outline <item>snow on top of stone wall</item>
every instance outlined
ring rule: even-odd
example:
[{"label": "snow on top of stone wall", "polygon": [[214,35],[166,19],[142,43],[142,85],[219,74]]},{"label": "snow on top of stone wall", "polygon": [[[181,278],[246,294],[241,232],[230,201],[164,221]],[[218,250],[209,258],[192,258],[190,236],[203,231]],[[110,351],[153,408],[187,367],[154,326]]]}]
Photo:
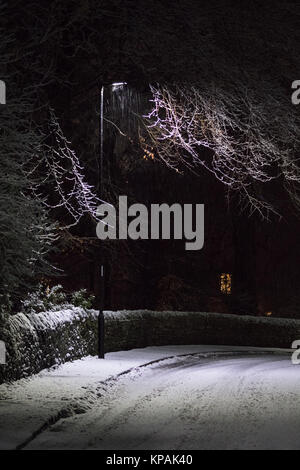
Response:
[{"label": "snow on top of stone wall", "polygon": [[[196,316],[205,320],[209,319],[216,321],[234,322],[235,324],[244,323],[255,325],[261,324],[283,326],[287,327],[300,328],[300,319],[260,317],[247,315],[242,316],[229,314],[225,314],[205,312],[160,311],[140,310],[121,310],[119,311],[105,311],[104,315],[107,320],[126,321],[145,318],[151,318],[175,317]],[[86,310],[80,307],[67,306],[59,310],[54,310],[45,312],[30,314],[19,313],[10,317],[9,321],[12,330],[16,333],[22,330],[26,329],[35,335],[35,330],[52,330],[65,323],[70,323],[77,321],[88,319],[95,319],[98,314],[98,310]]]},{"label": "snow on top of stone wall", "polygon": [[88,311],[80,307],[70,307],[61,310],[38,313],[30,315],[30,321],[34,328],[41,330],[54,329],[61,325],[65,323],[71,323],[74,321],[86,320],[84,319],[94,316],[93,311]]},{"label": "snow on top of stone wall", "polygon": [[23,330],[28,330],[31,334],[36,335],[36,333],[34,327],[28,317],[23,313],[18,313],[18,314],[10,316],[8,320],[10,329],[14,336],[18,336]]},{"label": "snow on top of stone wall", "polygon": [[75,307],[69,306],[60,310],[47,311],[39,313],[29,314],[19,313],[10,317],[9,320],[11,331],[16,333],[22,330],[27,330],[34,334],[36,330],[54,329],[65,323],[71,323],[77,320],[83,320],[89,318],[94,318],[97,312],[92,310],[88,311],[80,307]]},{"label": "snow on top of stone wall", "polygon": [[[276,325],[300,327],[300,319],[255,316],[230,314],[207,312],[194,312],[172,311],[162,311],[140,310],[122,310],[118,311],[105,311],[104,314],[106,319],[125,320],[138,319],[150,317],[162,318],[163,317],[170,316],[174,317],[193,316],[203,317],[204,320],[210,318],[216,320],[240,322],[246,322],[249,324],[257,324]],[[97,311],[92,311],[96,314],[97,314]]]}]

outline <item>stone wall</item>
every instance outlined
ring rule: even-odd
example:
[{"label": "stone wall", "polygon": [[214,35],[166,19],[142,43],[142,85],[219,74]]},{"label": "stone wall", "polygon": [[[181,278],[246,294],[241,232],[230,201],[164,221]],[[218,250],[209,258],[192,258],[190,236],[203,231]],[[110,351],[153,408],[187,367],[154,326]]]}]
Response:
[{"label": "stone wall", "polygon": [[[300,339],[300,320],[230,315],[213,313],[183,312],[158,312],[138,310],[134,311],[105,312],[105,348],[106,352],[160,345],[191,344],[204,344],[252,346],[289,348],[294,339]],[[0,382],[11,380],[30,375],[55,364],[80,358],[84,356],[97,354],[97,311],[84,311],[80,308],[71,307],[63,310],[30,315],[18,314],[10,317],[5,328],[1,331],[0,339],[5,341],[7,350],[7,365],[0,365]]]},{"label": "stone wall", "polygon": [[28,376],[52,365],[80,358],[84,356],[96,354],[96,317],[94,312],[87,312],[80,308],[74,307],[60,311],[26,315],[21,313],[10,317],[5,327],[0,333],[0,338],[6,343],[6,365],[0,365],[0,383],[9,380],[15,380],[19,378]]},{"label": "stone wall", "polygon": [[106,312],[106,342],[105,347],[106,351],[111,351],[149,346],[175,344],[204,344],[252,346],[289,348],[293,340],[300,338],[300,320],[246,316],[212,313],[182,312],[124,311],[122,312]]}]

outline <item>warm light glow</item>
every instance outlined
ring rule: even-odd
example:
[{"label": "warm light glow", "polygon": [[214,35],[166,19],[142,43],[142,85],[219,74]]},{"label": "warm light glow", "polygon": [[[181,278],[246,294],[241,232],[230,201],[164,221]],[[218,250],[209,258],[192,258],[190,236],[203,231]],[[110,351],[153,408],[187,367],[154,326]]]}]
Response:
[{"label": "warm light glow", "polygon": [[[155,158],[155,156],[153,152],[146,149],[143,149],[145,153],[144,152],[143,159],[146,160],[154,160]],[[151,146],[151,150],[153,149]]]},{"label": "warm light glow", "polygon": [[223,294],[231,294],[232,284],[232,275],[228,273],[222,273],[220,276],[220,289]]},{"label": "warm light glow", "polygon": [[267,316],[271,316],[272,315],[272,311],[269,311],[264,314]]}]

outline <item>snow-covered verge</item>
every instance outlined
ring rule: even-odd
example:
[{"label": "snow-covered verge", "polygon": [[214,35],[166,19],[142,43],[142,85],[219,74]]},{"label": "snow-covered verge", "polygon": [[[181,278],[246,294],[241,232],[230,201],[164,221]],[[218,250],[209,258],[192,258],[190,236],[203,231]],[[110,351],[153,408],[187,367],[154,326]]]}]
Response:
[{"label": "snow-covered verge", "polygon": [[[210,344],[248,346],[288,348],[295,339],[300,339],[300,320],[230,315],[214,313],[184,312],[158,312],[143,310],[131,311],[105,312],[105,348],[107,352],[152,346],[194,344]],[[0,333],[0,339],[5,341],[7,349],[7,364],[0,367],[0,382],[25,377],[56,364],[90,355],[95,355],[97,351],[97,311],[71,306],[62,310],[45,312],[27,315],[20,313],[9,318],[5,328]]]}]

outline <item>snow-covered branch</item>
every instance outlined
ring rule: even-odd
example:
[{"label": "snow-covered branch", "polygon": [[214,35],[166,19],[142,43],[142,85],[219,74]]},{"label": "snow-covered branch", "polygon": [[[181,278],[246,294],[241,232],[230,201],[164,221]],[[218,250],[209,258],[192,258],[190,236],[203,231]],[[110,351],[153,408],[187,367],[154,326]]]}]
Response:
[{"label": "snow-covered branch", "polygon": [[287,98],[278,90],[270,89],[267,84],[255,89],[236,82],[231,87],[228,83],[222,87],[212,85],[200,84],[196,86],[152,86],[153,108],[147,117],[149,134],[159,156],[167,165],[178,170],[185,166],[196,172],[203,168],[207,170],[231,190],[238,191],[244,203],[250,207],[250,211],[259,211],[263,217],[276,208],[257,194],[255,188],[262,184],[280,180],[292,198],[293,202],[300,208],[300,169],[299,162],[300,126],[299,117]]},{"label": "snow-covered branch", "polygon": [[39,155],[34,157],[33,161],[36,162],[31,172],[33,176],[38,173],[43,175],[43,178],[39,180],[37,185],[33,188],[36,195],[41,198],[49,209],[63,209],[66,216],[70,216],[70,222],[67,227],[75,226],[85,214],[97,220],[96,210],[101,201],[96,195],[92,186],[88,184],[84,175],[84,170],[76,154],[70,147],[70,143],[65,136],[62,130],[54,111],[50,109],[49,132],[49,143],[45,144],[45,150]]}]

